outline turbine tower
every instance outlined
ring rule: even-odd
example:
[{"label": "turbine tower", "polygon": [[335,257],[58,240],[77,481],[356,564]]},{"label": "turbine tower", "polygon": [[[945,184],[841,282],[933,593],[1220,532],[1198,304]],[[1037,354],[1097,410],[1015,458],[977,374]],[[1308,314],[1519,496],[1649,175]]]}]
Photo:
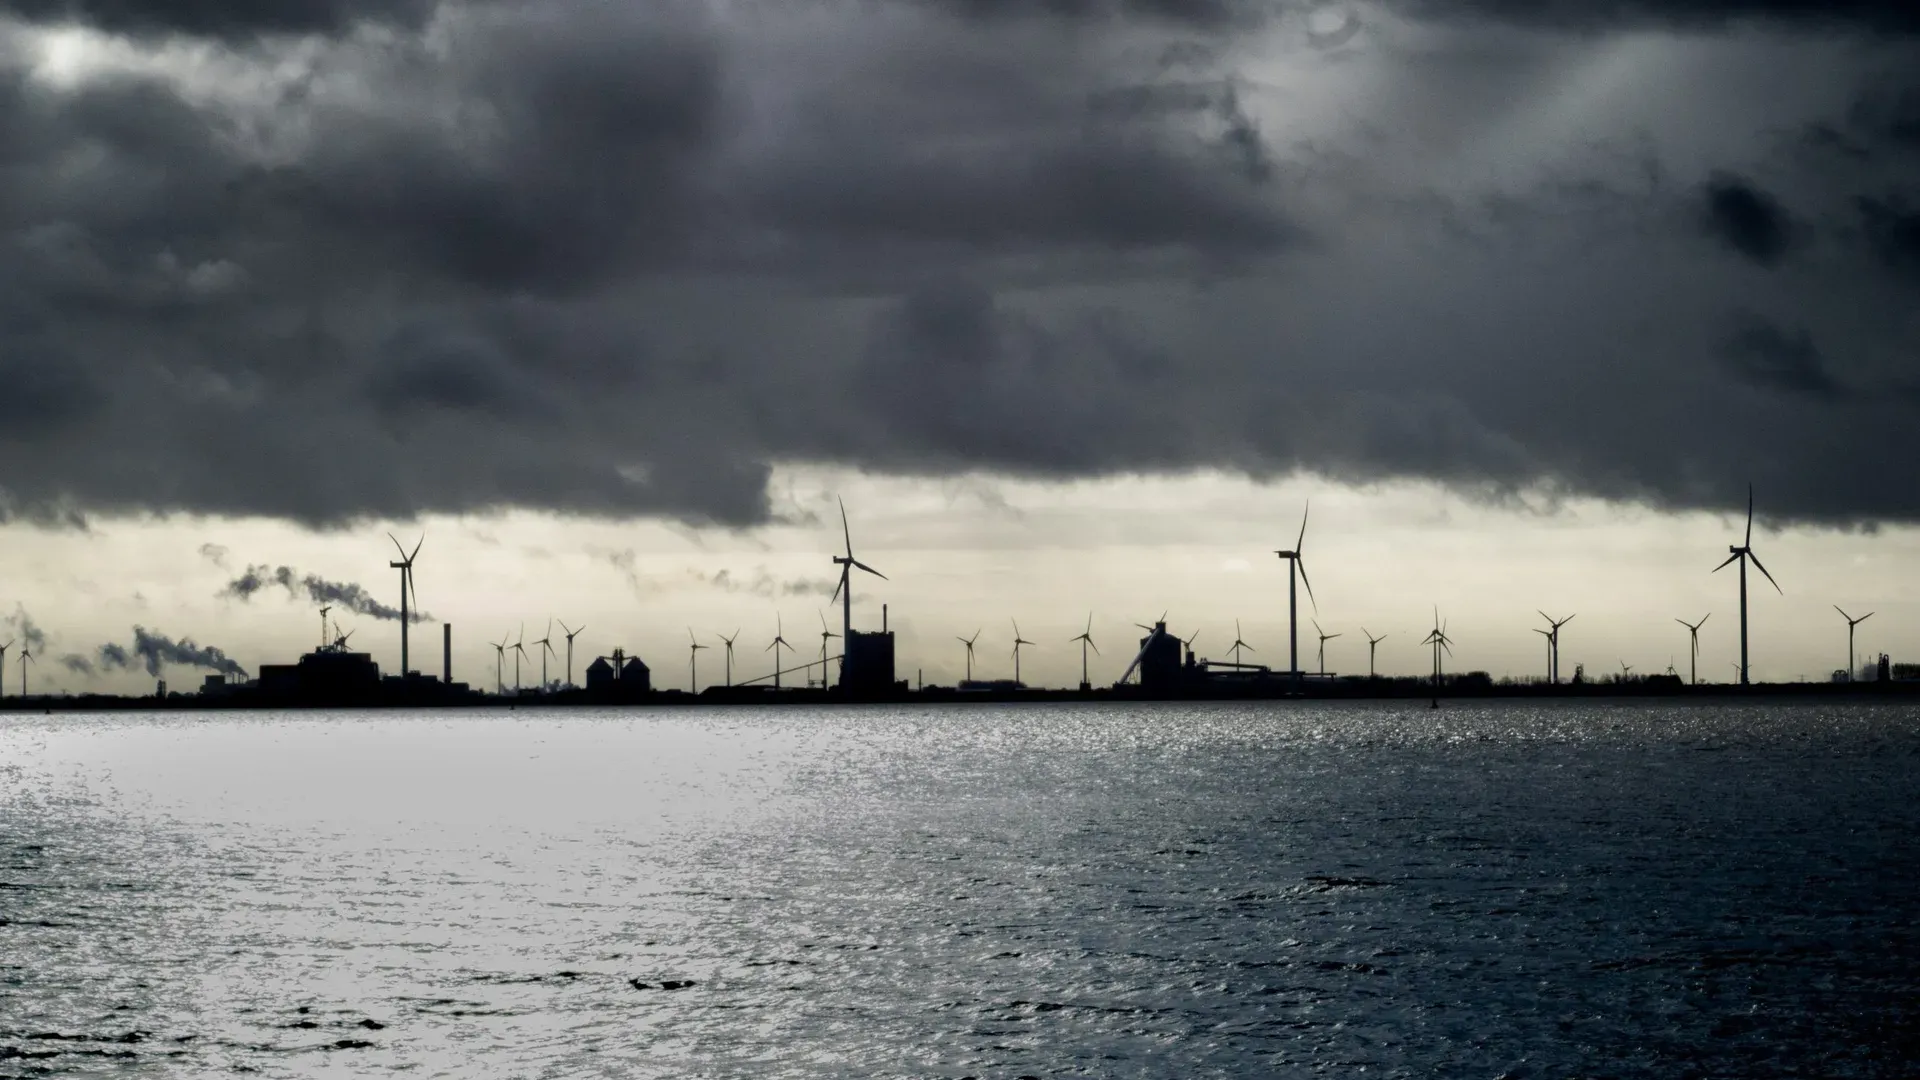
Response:
[{"label": "turbine tower", "polygon": [[1301,583],[1305,584],[1316,615],[1317,605],[1304,566],[1302,555],[1304,538],[1310,507],[1310,501],[1303,509],[1302,526],[1294,549],[1275,551],[1276,556],[1287,561],[1289,565],[1289,657],[1292,691],[1296,696],[1300,691],[1301,675],[1298,660],[1297,604],[1295,584],[1296,575]]},{"label": "turbine tower", "polygon": [[496,650],[496,696],[503,696],[504,692],[503,671],[504,654],[509,645],[503,637],[503,641],[499,643],[490,643]]},{"label": "turbine tower", "polygon": [[1084,692],[1090,690],[1090,684],[1088,676],[1088,664],[1087,651],[1090,647],[1096,655],[1100,652],[1090,636],[1092,615],[1090,611],[1086,628],[1082,634],[1069,640],[1082,644],[1082,652],[1083,670],[1079,688]]},{"label": "turbine tower", "polygon": [[401,571],[402,582],[401,595],[401,674],[403,678],[409,673],[409,629],[411,620],[409,613],[409,595],[413,596],[413,609],[417,611],[417,594],[414,590],[413,565],[419,550],[424,541],[424,533],[411,554],[407,552],[397,539],[389,532],[389,538],[394,542],[401,557],[400,561],[390,563],[390,567]]},{"label": "turbine tower", "polygon": [[1870,612],[1856,619],[1850,616],[1835,604],[1835,610],[1839,612],[1848,623],[1849,655],[1847,671],[1847,678],[1849,682],[1855,681],[1856,676],[1854,642],[1854,632],[1857,625],[1872,617],[1875,612]]},{"label": "turbine tower", "polygon": [[545,635],[534,643],[542,652],[542,680],[540,685],[542,693],[546,692],[549,685],[547,661],[549,656],[554,654],[550,639],[553,620],[550,618],[548,627]]},{"label": "turbine tower", "polygon": [[974,658],[975,644],[982,631],[978,628],[973,638],[955,637],[965,646],[966,654],[966,681],[971,683],[972,679],[971,669]]},{"label": "turbine tower", "polygon": [[1749,484],[1749,500],[1745,539],[1742,545],[1729,545],[1730,557],[1714,569],[1714,573],[1737,561],[1739,565],[1741,649],[1739,664],[1740,672],[1740,686],[1750,685],[1748,632],[1747,564],[1749,560],[1783,596],[1783,592],[1753,552],[1751,546],[1753,507],[1753,488]]},{"label": "turbine tower", "polygon": [[[821,685],[824,690],[830,685],[828,674],[828,643],[831,638],[842,636],[830,631],[824,619],[824,614],[820,612],[820,618],[822,630],[821,664],[822,668]],[[843,653],[842,671],[844,676],[844,651]]]},{"label": "turbine tower", "polygon": [[[841,599],[843,607],[843,642],[851,637],[851,607],[850,576],[853,569],[857,568],[885,580],[885,575],[856,559],[851,544],[850,533],[843,499],[840,499],[840,508],[843,520],[843,535],[846,546],[846,556],[835,556],[832,561],[842,569],[833,598]],[[826,670],[823,656],[823,668],[822,685],[826,687]],[[841,670],[843,683],[845,678],[845,664],[844,657]]]},{"label": "turbine tower", "polygon": [[1233,663],[1237,669],[1240,665],[1240,654],[1243,649],[1248,652],[1257,651],[1251,646],[1244,642],[1240,621],[1236,618],[1236,637],[1230,649],[1233,657]]},{"label": "turbine tower", "polygon": [[1021,687],[1020,670],[1020,651],[1022,646],[1036,644],[1022,638],[1017,625],[1017,620],[1012,620],[1015,637],[1013,645],[1012,655],[1015,667],[1015,688]]},{"label": "turbine tower", "polygon": [[1558,665],[1560,640],[1559,635],[1561,627],[1573,620],[1577,615],[1570,615],[1563,619],[1557,620],[1541,611],[1538,614],[1550,624],[1549,641],[1550,652],[1549,681],[1556,686],[1560,682]]},{"label": "turbine tower", "polygon": [[697,652],[710,647],[698,643],[690,627],[688,631],[690,647],[690,693],[697,696],[698,692],[697,675]]},{"label": "turbine tower", "polygon": [[580,628],[569,630],[565,623],[561,621],[567,649],[567,686],[573,686],[573,654],[575,637],[585,629],[584,625]]},{"label": "turbine tower", "polygon": [[1546,667],[1546,677],[1549,683],[1553,682],[1554,661],[1553,636],[1552,630],[1536,628],[1531,628],[1533,632],[1540,634],[1544,637],[1547,652]]},{"label": "turbine tower", "polygon": [[33,658],[29,645],[23,644],[19,657],[21,672],[21,696],[24,700],[28,695],[28,664]]},{"label": "turbine tower", "polygon": [[519,634],[519,639],[511,647],[516,653],[516,696],[520,693],[522,689],[520,666],[521,660],[525,657],[524,644],[524,625],[522,624]]},{"label": "turbine tower", "polygon": [[1435,626],[1423,643],[1433,646],[1434,684],[1436,694],[1443,680],[1443,649],[1446,655],[1451,655],[1451,638],[1446,634],[1445,625],[1440,619],[1436,607],[1435,612]]},{"label": "turbine tower", "polygon": [[0,697],[4,697],[4,669],[6,652],[14,645],[16,639],[11,639],[4,645],[0,645]]},{"label": "turbine tower", "polygon": [[1369,680],[1376,679],[1375,670],[1375,651],[1379,643],[1385,640],[1388,635],[1382,635],[1377,638],[1373,637],[1363,626],[1363,634],[1367,637],[1369,645]]},{"label": "turbine tower", "polygon": [[734,650],[734,644],[741,631],[737,628],[735,634],[730,637],[716,634],[717,638],[723,642],[725,649],[726,679],[726,685],[732,687],[731,672],[731,666]]},{"label": "turbine tower", "polygon": [[791,652],[793,647],[783,638],[783,625],[777,613],[777,628],[776,637],[769,645],[767,651],[774,652],[775,661],[774,686],[776,690],[780,689],[781,663],[779,649],[784,648]]},{"label": "turbine tower", "polygon": [[1326,642],[1343,635],[1342,633],[1326,634],[1314,620],[1313,625],[1319,638],[1318,657],[1319,675],[1325,676],[1324,651]]},{"label": "turbine tower", "polygon": [[1704,616],[1696,623],[1688,623],[1676,617],[1675,621],[1689,630],[1690,636],[1690,684],[1697,686],[1697,663],[1699,654],[1698,633],[1700,628],[1710,617],[1710,613]]}]

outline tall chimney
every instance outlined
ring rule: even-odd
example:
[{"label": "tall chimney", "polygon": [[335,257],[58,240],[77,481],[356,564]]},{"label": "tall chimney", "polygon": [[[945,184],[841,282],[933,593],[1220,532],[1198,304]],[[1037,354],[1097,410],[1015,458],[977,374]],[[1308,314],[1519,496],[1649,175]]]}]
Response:
[{"label": "tall chimney", "polygon": [[451,686],[451,623],[443,623],[443,683]]},{"label": "tall chimney", "polygon": [[888,605],[883,603],[883,633],[888,632]]}]

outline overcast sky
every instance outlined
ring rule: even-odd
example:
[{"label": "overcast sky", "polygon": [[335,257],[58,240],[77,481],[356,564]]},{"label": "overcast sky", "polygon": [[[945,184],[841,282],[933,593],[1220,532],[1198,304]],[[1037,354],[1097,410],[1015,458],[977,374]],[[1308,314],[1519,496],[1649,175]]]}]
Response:
[{"label": "overcast sky", "polygon": [[1574,612],[1562,667],[1686,667],[1684,617],[1712,611],[1702,672],[1725,676],[1738,622],[1731,571],[1713,577],[1753,482],[1764,518],[1755,545],[1788,594],[1755,599],[1756,676],[1818,675],[1844,662],[1844,625],[1829,604],[1876,611],[1860,641],[1914,656],[1920,492],[1920,10],[1907,3],[1709,0],[1427,0],[1310,4],[1217,0],[278,0],[0,0],[0,484],[17,624],[47,635],[37,685],[131,688],[149,676],[99,648],[188,639],[251,669],[319,636],[314,595],[344,596],[382,666],[398,666],[383,531],[425,532],[420,603],[455,626],[461,678],[491,683],[489,637],[557,615],[590,623],[580,646],[641,648],[667,684],[685,680],[684,632],[747,631],[758,664],[776,609],[801,649],[816,649],[835,494],[848,497],[862,554],[894,579],[856,593],[862,624],[891,602],[905,670],[951,680],[963,635],[984,624],[982,664],[1003,662],[1011,617],[1042,644],[1022,666],[1032,680],[1077,680],[1069,638],[1091,611],[1113,676],[1133,651],[1122,629],[1163,609],[1216,656],[1239,617],[1264,661],[1281,663],[1285,578],[1273,559],[1314,497],[1308,554],[1333,668],[1365,670],[1359,625],[1390,634],[1382,668],[1420,670],[1406,644],[1441,605],[1467,666],[1530,675],[1540,663],[1533,608]]}]

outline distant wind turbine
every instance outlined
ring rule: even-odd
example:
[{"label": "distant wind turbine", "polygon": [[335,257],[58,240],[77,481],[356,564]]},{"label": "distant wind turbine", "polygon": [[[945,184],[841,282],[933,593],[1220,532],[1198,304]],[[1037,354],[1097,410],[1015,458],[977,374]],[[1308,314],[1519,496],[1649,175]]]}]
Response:
[{"label": "distant wind turbine", "polygon": [[695,695],[699,694],[697,679],[697,652],[711,647],[697,643],[690,626],[688,630],[690,649],[690,693]]},{"label": "distant wind turbine", "polygon": [[1549,677],[1550,682],[1557,686],[1560,682],[1558,665],[1560,644],[1560,629],[1566,624],[1571,622],[1577,615],[1571,615],[1557,620],[1542,611],[1538,612],[1550,625],[1549,643],[1551,655]]},{"label": "distant wind turbine", "polygon": [[574,640],[585,629],[584,624],[581,628],[569,629],[562,620],[560,624],[564,633],[567,649],[567,686],[573,686],[573,662]]},{"label": "distant wind turbine", "polygon": [[1446,624],[1440,620],[1436,606],[1435,613],[1435,626],[1423,643],[1433,646],[1434,684],[1436,691],[1442,684],[1444,672],[1443,665],[1443,649],[1446,655],[1451,655],[1451,640],[1445,629]]},{"label": "distant wind turbine", "polygon": [[1690,685],[1698,685],[1697,676],[1697,663],[1699,654],[1698,631],[1710,617],[1710,613],[1704,616],[1696,623],[1688,623],[1676,617],[1675,621],[1689,630],[1690,638]]},{"label": "distant wind turbine", "polygon": [[1252,646],[1244,642],[1240,622],[1237,618],[1235,623],[1236,631],[1236,637],[1230,649],[1233,657],[1233,662],[1237,669],[1240,665],[1240,654],[1243,649],[1248,652],[1256,651]]},{"label": "distant wind turbine", "polygon": [[781,677],[782,663],[779,649],[784,648],[790,652],[794,649],[783,637],[783,622],[777,612],[777,629],[776,636],[769,645],[767,650],[774,653],[775,670],[773,675],[774,681],[774,687],[777,691],[781,685]]},{"label": "distant wind turbine", "polygon": [[[841,599],[843,607],[843,642],[850,639],[851,629],[851,596],[850,583],[852,570],[857,568],[885,580],[885,575],[855,558],[851,543],[850,532],[843,498],[839,502],[843,523],[843,535],[846,547],[846,556],[835,556],[832,561],[841,568],[840,580],[830,601],[834,598]],[[826,687],[826,666],[823,658],[822,685]],[[845,678],[845,662],[843,657],[842,670],[843,683]]]},{"label": "distant wind turbine", "polygon": [[966,682],[972,682],[972,666],[975,650],[975,644],[982,631],[978,628],[972,638],[955,636],[965,646],[966,656]]},{"label": "distant wind turbine", "polygon": [[0,645],[0,697],[4,697],[4,669],[6,652],[14,645],[16,639],[11,639],[4,645]]},{"label": "distant wind turbine", "polygon": [[490,643],[496,650],[496,695],[503,695],[504,691],[503,672],[504,655],[508,645],[503,635],[503,641],[498,643]]},{"label": "distant wind turbine", "polygon": [[1318,625],[1314,620],[1313,625],[1319,638],[1318,655],[1319,674],[1323,677],[1326,673],[1325,668],[1324,655],[1325,645],[1327,641],[1343,636],[1342,633],[1327,634]]},{"label": "distant wind turbine", "polygon": [[544,636],[533,644],[541,649],[542,659],[542,671],[541,690],[544,694],[549,689],[549,682],[547,662],[549,656],[556,655],[551,644],[551,628],[554,620],[550,617],[548,627]]},{"label": "distant wind turbine", "polygon": [[730,637],[716,634],[717,638],[723,642],[725,649],[726,677],[726,685],[732,687],[731,666],[734,650],[734,644],[741,631],[737,628],[735,634]]},{"label": "distant wind turbine", "polygon": [[1551,630],[1538,628],[1531,628],[1533,632],[1543,636],[1547,650],[1546,669],[1546,677],[1550,684],[1553,680],[1553,634]]},{"label": "distant wind turbine", "polygon": [[1847,681],[1854,681],[1856,676],[1854,641],[1854,632],[1857,625],[1872,617],[1875,612],[1870,612],[1858,618],[1851,617],[1842,609],[1834,605],[1836,609],[1848,623],[1849,655],[1847,670]]},{"label": "distant wind turbine", "polygon": [[521,659],[526,656],[524,648],[524,624],[522,624],[519,633],[519,639],[510,647],[516,652],[516,694],[521,693],[522,685],[520,666]]},{"label": "distant wind turbine", "polygon": [[1375,679],[1375,651],[1379,643],[1385,640],[1388,635],[1382,635],[1377,638],[1373,637],[1363,626],[1363,634],[1368,638],[1369,648],[1369,680]]},{"label": "distant wind turbine", "polygon": [[1021,686],[1020,667],[1020,650],[1023,645],[1031,645],[1036,643],[1024,639],[1021,635],[1017,625],[1017,620],[1013,620],[1014,640],[1012,654],[1015,667],[1015,687]]},{"label": "distant wind turbine", "polygon": [[[822,668],[821,685],[823,689],[830,685],[828,674],[828,644],[830,639],[842,636],[831,632],[824,620],[824,614],[820,613],[820,618],[822,629],[821,664]],[[844,677],[844,653],[843,651],[842,669]]]},{"label": "distant wind turbine", "polygon": [[1090,612],[1086,628],[1081,635],[1074,637],[1069,641],[1080,643],[1082,647],[1083,670],[1080,686],[1083,691],[1089,688],[1087,649],[1091,648],[1096,655],[1100,652],[1091,637],[1091,627],[1092,613]]},{"label": "distant wind turbine", "polygon": [[1752,550],[1751,541],[1753,510],[1753,489],[1750,483],[1748,511],[1745,538],[1742,545],[1729,545],[1730,557],[1714,569],[1714,573],[1736,562],[1739,564],[1741,652],[1739,664],[1740,672],[1740,686],[1750,685],[1748,629],[1747,564],[1749,559],[1781,595],[1785,595]]},{"label": "distant wind turbine", "polygon": [[1621,659],[1620,664],[1622,671],[1622,681],[1625,682],[1630,678],[1632,670],[1632,666]]},{"label": "distant wind turbine", "polygon": [[424,541],[424,533],[411,553],[407,552],[397,539],[389,532],[389,538],[394,542],[401,557],[400,561],[390,563],[390,568],[399,569],[402,577],[400,626],[402,639],[401,646],[401,673],[403,677],[409,673],[409,629],[411,620],[409,614],[409,596],[413,598],[413,610],[417,610],[417,593],[414,587],[414,561]]},{"label": "distant wind turbine", "polygon": [[1295,587],[1295,577],[1306,586],[1314,610],[1317,615],[1317,607],[1305,569],[1302,556],[1304,539],[1310,507],[1310,501],[1303,509],[1302,525],[1294,549],[1275,551],[1276,556],[1287,561],[1289,565],[1289,651],[1292,691],[1297,695],[1300,691],[1301,676],[1298,659],[1297,601]]},{"label": "distant wind turbine", "polygon": [[33,660],[33,655],[30,650],[30,646],[23,644],[19,656],[21,672],[21,698],[28,697],[28,663]]}]

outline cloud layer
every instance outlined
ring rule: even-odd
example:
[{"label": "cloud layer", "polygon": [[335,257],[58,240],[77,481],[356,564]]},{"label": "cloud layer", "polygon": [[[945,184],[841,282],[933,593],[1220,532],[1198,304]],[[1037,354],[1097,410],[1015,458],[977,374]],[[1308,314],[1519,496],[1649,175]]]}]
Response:
[{"label": "cloud layer", "polygon": [[8,475],[2,506],[34,517],[146,511],[273,515],[311,524],[505,506],[741,524],[763,520],[772,465],[811,462],[911,474],[997,473],[1067,478],[1222,466],[1262,477],[1307,468],[1351,480],[1427,476],[1487,494],[1538,486],[1676,506],[1734,506],[1751,478],[1773,514],[1838,523],[1920,519],[1920,486],[1880,482],[1867,464],[1920,454],[1914,301],[1920,282],[1920,21],[1898,4],[1405,2],[1353,7],[1199,0],[901,0],[879,3],[317,0],[252,6],[128,0],[12,0],[0,42],[0,443],[47,465]]}]

